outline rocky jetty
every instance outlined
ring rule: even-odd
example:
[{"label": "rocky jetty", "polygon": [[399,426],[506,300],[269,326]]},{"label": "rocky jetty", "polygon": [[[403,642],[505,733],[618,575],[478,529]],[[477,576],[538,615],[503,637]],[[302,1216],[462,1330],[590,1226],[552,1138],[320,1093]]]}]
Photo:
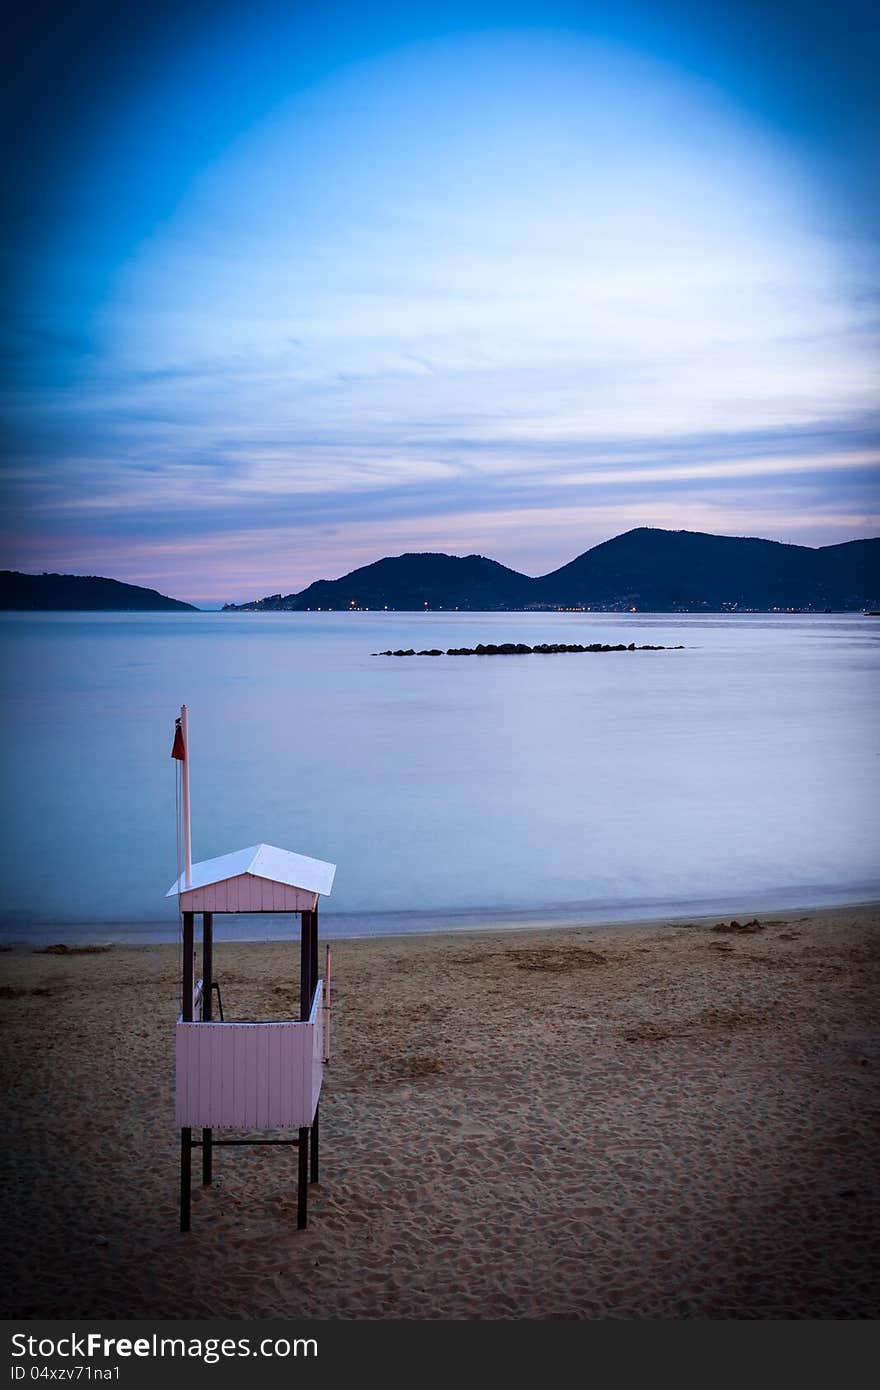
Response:
[{"label": "rocky jetty", "polygon": [[612,645],[597,643],[587,645],[579,644],[550,643],[531,646],[520,643],[504,643],[500,644],[480,644],[472,648],[466,647],[452,648],[445,651],[438,649],[426,649],[419,651],[412,649],[385,650],[371,655],[404,657],[411,656],[475,656],[572,653],[605,653],[609,652],[683,650],[682,643],[675,647],[647,644],[638,646],[634,643]]}]

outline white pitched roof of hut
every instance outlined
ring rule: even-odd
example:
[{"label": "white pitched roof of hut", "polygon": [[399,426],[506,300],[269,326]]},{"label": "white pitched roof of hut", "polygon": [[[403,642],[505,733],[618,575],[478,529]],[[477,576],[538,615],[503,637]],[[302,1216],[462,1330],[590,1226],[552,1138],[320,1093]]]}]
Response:
[{"label": "white pitched roof of hut", "polygon": [[242,850],[193,864],[190,883],[186,885],[183,873],[170,888],[165,896],[172,896],[247,874],[326,896],[330,894],[336,870],[335,865],[265,844],[259,844]]}]

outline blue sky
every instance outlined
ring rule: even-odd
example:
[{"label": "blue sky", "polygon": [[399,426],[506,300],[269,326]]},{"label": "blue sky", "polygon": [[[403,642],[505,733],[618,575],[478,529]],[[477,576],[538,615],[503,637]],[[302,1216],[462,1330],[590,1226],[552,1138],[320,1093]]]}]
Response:
[{"label": "blue sky", "polygon": [[479,551],[534,574],[553,568],[600,540],[636,525],[659,525],[823,544],[878,533],[876,100],[870,69],[870,6],[707,4],[553,5],[325,5],[317,18],[298,5],[133,6],[128,24],[97,2],[71,16],[38,12],[22,35],[9,96],[21,135],[7,167],[6,315],[5,567],[109,574],[204,602],[290,590],[404,548]]}]

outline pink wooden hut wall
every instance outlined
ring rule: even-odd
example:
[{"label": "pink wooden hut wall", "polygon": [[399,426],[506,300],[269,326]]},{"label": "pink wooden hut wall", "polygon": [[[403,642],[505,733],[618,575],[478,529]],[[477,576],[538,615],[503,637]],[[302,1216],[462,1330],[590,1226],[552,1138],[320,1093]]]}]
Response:
[{"label": "pink wooden hut wall", "polygon": [[178,1021],[176,1032],[177,1085],[176,1120],[178,1127],[195,1127],[243,1129],[295,1129],[311,1126],[319,1100],[323,1076],[323,985],[319,980],[308,1021],[263,1023]]},{"label": "pink wooden hut wall", "polygon": [[319,894],[296,887],[247,873],[181,892],[179,896],[180,911],[207,912],[299,912],[316,910]]}]

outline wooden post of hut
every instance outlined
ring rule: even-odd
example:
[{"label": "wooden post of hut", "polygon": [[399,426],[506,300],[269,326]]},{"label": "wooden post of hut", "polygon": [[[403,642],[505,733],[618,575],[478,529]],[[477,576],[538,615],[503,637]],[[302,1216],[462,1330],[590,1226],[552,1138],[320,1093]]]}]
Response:
[{"label": "wooden post of hut", "polygon": [[[184,868],[166,896],[178,896],[183,932],[182,1003],[176,1030],[176,1120],[181,1142],[180,1230],[190,1230],[192,1150],[202,1148],[202,1185],[212,1182],[214,1152],[218,1147],[257,1144],[297,1147],[297,1226],[307,1226],[309,1183],[319,1179],[319,1105],[324,1063],[324,987],[318,973],[318,898],[331,892],[336,866],[263,843],[193,865],[191,853],[189,799],[189,736],[185,705],[177,722],[172,756],[181,763]],[[245,1021],[214,1017],[214,973],[213,920],[218,913],[294,913],[300,918],[299,1017],[277,1021]],[[201,978],[195,979],[195,915],[202,917]],[[252,1138],[253,1131],[295,1131],[295,1138]],[[216,1138],[217,1130],[237,1132],[239,1137]],[[201,1128],[201,1140],[192,1136]]]}]

